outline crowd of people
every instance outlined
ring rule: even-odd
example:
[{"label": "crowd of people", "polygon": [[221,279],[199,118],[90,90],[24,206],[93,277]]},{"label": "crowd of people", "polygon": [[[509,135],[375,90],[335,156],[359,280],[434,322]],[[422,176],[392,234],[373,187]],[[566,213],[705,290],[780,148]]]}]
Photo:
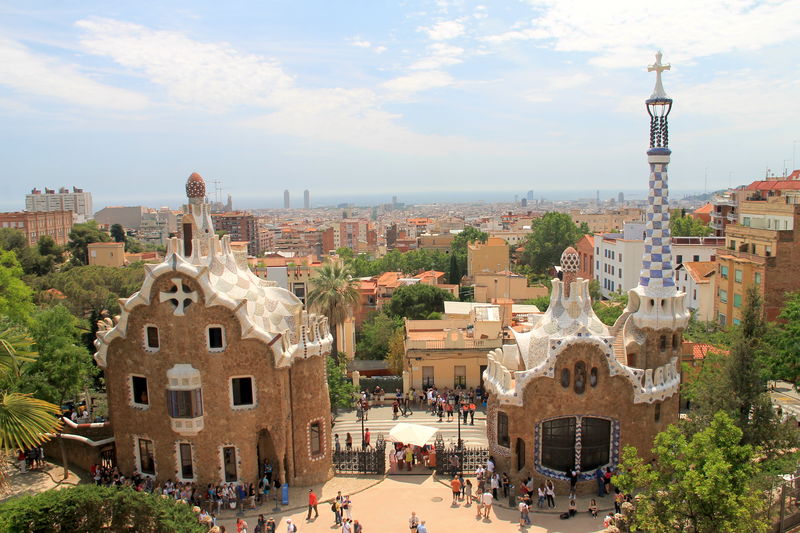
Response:
[{"label": "crowd of people", "polygon": [[[342,495],[341,491],[338,491],[336,497],[331,500],[330,505],[330,509],[334,516],[334,521],[333,528],[341,528],[341,533],[363,533],[363,527],[358,519],[353,519],[352,515],[353,503],[349,495]],[[308,494],[308,513],[305,521],[312,521],[312,510],[314,514],[313,521],[319,517],[318,506],[319,502],[316,494],[313,489],[309,489]],[[287,522],[291,526],[291,519]]]}]

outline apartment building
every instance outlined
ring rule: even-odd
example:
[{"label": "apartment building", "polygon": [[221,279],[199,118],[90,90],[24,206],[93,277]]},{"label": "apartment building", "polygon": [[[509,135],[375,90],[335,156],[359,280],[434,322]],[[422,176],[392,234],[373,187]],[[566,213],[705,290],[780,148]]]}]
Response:
[{"label": "apartment building", "polygon": [[471,278],[478,273],[487,272],[497,272],[509,270],[510,262],[508,245],[505,240],[497,237],[489,237],[486,243],[475,242],[468,244],[467,257],[467,276]]},{"label": "apartment building", "polygon": [[26,241],[30,246],[36,245],[40,237],[46,235],[51,236],[58,245],[65,245],[68,241],[75,216],[73,211],[62,211],[38,212],[12,212],[0,213],[0,227],[17,229],[25,235]]},{"label": "apartment building", "polygon": [[71,192],[67,187],[61,187],[57,193],[54,189],[44,188],[44,195],[41,190],[34,188],[31,193],[26,195],[25,202],[25,210],[31,212],[55,212],[70,211],[75,214],[75,222],[82,223],[92,219],[93,212],[92,199],[91,193],[85,191],[77,187],[73,187]]},{"label": "apartment building", "polygon": [[636,208],[625,208],[621,209],[599,212],[586,212],[575,210],[569,212],[570,216],[577,226],[586,223],[591,231],[595,233],[610,232],[619,232],[626,223],[640,221],[642,217],[641,210]]},{"label": "apartment building", "polygon": [[365,219],[343,219],[341,220],[332,222],[322,233],[322,251],[326,254],[339,248],[343,247],[348,248],[356,252],[366,252],[374,249],[377,245],[377,233],[371,223]]},{"label": "apartment building", "polygon": [[247,249],[249,255],[257,257],[263,254],[267,249],[267,234],[260,226],[258,217],[244,212],[231,212],[229,213],[212,213],[211,216],[215,228],[230,236],[231,241],[241,241],[249,243]]},{"label": "apartment building", "polygon": [[725,246],[717,251],[717,291],[715,301],[716,319],[723,325],[736,325],[741,321],[747,290],[750,286],[756,285],[762,294],[766,320],[776,320],[784,301],[785,293],[800,290],[800,278],[797,274],[797,267],[800,263],[800,224],[800,171],[796,171],[787,179],[771,179],[754,182],[737,192],[736,221],[725,226]]},{"label": "apartment building", "polygon": [[676,286],[686,294],[685,303],[698,321],[711,321],[715,319],[714,303],[716,291],[715,277],[716,271],[716,263],[712,261],[702,261],[700,262],[685,262],[679,265],[675,269]]}]

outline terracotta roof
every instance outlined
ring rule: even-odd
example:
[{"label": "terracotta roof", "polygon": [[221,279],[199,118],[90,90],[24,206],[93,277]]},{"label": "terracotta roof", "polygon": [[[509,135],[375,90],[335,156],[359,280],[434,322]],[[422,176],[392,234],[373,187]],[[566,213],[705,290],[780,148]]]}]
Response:
[{"label": "terracotta roof", "polygon": [[399,287],[399,280],[402,276],[402,272],[385,272],[378,277],[377,282],[378,286],[393,287]]},{"label": "terracotta roof", "polygon": [[693,211],[694,214],[709,214],[711,213],[713,209],[713,205],[710,203],[706,203],[706,204],[698,208]]},{"label": "terracotta roof", "polygon": [[730,351],[718,348],[710,344],[702,343],[694,343],[692,349],[692,353],[693,359],[697,360],[701,360],[711,353],[715,353],[723,355],[729,355]]},{"label": "terracotta roof", "polygon": [[[746,187],[746,190],[800,190],[800,180],[796,179],[786,180],[775,180],[755,181]],[[791,176],[795,176],[799,171],[794,171]]]},{"label": "terracotta roof", "polygon": [[431,270],[422,272],[414,277],[424,281],[430,279],[434,281],[437,279],[445,276],[444,272]]},{"label": "terracotta roof", "polygon": [[584,234],[578,242],[585,240],[589,243],[591,247],[594,247],[594,235]]},{"label": "terracotta roof", "polygon": [[710,276],[714,274],[716,270],[716,266],[715,262],[709,261],[704,261],[700,262],[684,262],[682,265],[693,278],[696,283],[708,283]]}]

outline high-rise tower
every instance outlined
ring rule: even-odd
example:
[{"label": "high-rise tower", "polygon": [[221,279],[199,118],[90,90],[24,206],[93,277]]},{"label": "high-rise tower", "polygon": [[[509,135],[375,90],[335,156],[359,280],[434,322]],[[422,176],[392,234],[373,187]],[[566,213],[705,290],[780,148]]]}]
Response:
[{"label": "high-rise tower", "polygon": [[668,117],[674,101],[666,95],[662,83],[662,72],[670,69],[670,65],[661,63],[662,55],[660,51],[656,55],[656,62],[648,67],[648,71],[656,72],[656,81],[653,93],[645,102],[650,119],[650,145],[647,152],[650,172],[643,259],[639,285],[628,294],[638,301],[638,308],[633,316],[637,326],[655,330],[663,328],[684,328],[688,319],[683,293],[679,293],[675,285],[671,243],[667,167],[670,161],[671,151],[668,146]]},{"label": "high-rise tower", "polygon": [[283,193],[284,199],[284,208],[289,210],[290,206],[290,194],[288,189],[284,191],[284,195]]},{"label": "high-rise tower", "polygon": [[306,189],[305,191],[304,189],[304,209],[308,210],[311,206],[310,199],[310,191]]}]

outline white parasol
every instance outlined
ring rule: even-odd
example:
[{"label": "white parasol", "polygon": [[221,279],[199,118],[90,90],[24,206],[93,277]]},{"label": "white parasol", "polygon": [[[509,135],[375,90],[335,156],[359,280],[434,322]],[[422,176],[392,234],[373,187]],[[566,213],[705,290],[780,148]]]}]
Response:
[{"label": "white parasol", "polygon": [[437,428],[422,425],[402,422],[395,425],[390,431],[387,440],[420,446],[427,444],[434,436],[438,432]]}]

